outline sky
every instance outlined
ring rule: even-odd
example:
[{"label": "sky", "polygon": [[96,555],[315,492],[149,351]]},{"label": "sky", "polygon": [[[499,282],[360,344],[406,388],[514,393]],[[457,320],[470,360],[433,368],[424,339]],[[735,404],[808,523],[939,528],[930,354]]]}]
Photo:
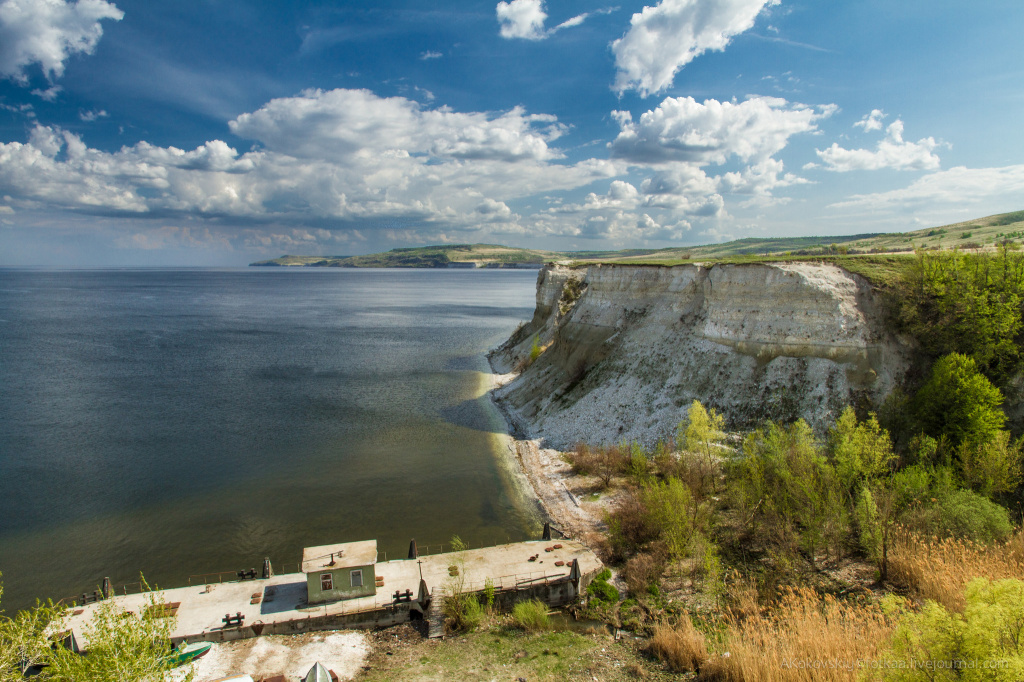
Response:
[{"label": "sky", "polygon": [[862,0],[673,0],[603,3],[572,0],[306,2],[215,0],[0,0],[0,266],[238,265],[284,254],[352,255],[416,245],[483,242],[563,251],[678,246],[750,237],[853,234],[904,231],[1024,208],[1024,1]]}]

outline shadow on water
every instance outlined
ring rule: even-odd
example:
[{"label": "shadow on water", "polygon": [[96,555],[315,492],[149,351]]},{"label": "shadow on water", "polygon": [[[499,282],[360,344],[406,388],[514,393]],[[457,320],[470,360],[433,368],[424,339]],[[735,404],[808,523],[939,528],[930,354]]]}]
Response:
[{"label": "shadow on water", "polygon": [[438,414],[441,418],[452,425],[484,433],[499,434],[506,434],[505,424],[501,421],[492,418],[489,410],[493,409],[490,405],[490,399],[487,395],[463,401],[456,404],[438,409]]}]

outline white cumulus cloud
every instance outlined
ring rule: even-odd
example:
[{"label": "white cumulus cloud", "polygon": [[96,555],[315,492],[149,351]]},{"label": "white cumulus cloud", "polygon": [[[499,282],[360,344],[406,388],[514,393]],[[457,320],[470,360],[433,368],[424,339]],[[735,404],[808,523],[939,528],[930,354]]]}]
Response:
[{"label": "white cumulus cloud", "polygon": [[52,80],[63,75],[66,60],[76,54],[92,54],[103,33],[101,21],[107,19],[119,21],[125,14],[113,4],[104,0],[78,0],[72,3],[61,0],[1,0],[0,5],[0,74],[22,84],[29,80],[24,69],[32,64],[39,64],[47,78]]},{"label": "white cumulus cloud", "polygon": [[503,0],[497,4],[496,11],[501,36],[508,39],[542,40],[563,29],[581,25],[588,17],[590,13],[584,13],[573,17],[550,29],[545,29],[545,23],[548,15],[545,10],[543,0],[511,0],[507,2]]},{"label": "white cumulus cloud", "polygon": [[853,124],[856,127],[860,127],[865,131],[881,130],[883,126],[882,121],[886,116],[882,110],[878,109],[873,109],[870,114],[866,115],[859,121]]},{"label": "white cumulus cloud", "polygon": [[[310,91],[296,97],[278,99],[229,123],[233,132],[256,142],[255,151],[241,153],[221,140],[212,140],[190,151],[143,142],[112,152],[89,148],[81,137],[59,128],[35,125],[27,142],[0,143],[0,182],[13,208],[61,210],[127,216],[215,218],[226,226],[232,220],[284,226],[329,227],[333,230],[384,229],[383,225],[399,222],[423,236],[441,224],[455,240],[460,230],[526,231],[521,218],[509,208],[508,200],[577,188],[619,174],[622,164],[596,158],[567,164],[561,151],[549,144],[564,131],[553,116],[527,113],[518,108],[503,113],[457,112],[447,108],[428,109],[406,98],[380,98],[366,91]],[[264,244],[253,234],[253,244]]]},{"label": "white cumulus cloud", "polygon": [[664,90],[672,84],[675,74],[688,63],[708,50],[724,50],[733,37],[750,29],[759,13],[767,6],[778,4],[779,0],[664,0],[655,6],[647,6],[639,13],[633,15],[630,28],[624,36],[611,44],[618,70],[614,87],[619,93],[635,88],[643,97]]},{"label": "white cumulus cloud", "polygon": [[[839,172],[862,170],[895,169],[900,170],[934,170],[940,168],[940,158],[933,152],[940,144],[932,137],[923,138],[914,143],[903,139],[904,123],[898,119],[887,127],[885,137],[879,142],[874,150],[862,149],[845,149],[834,142],[828,149],[816,150],[817,155],[824,163],[827,170]],[[875,125],[869,117],[864,126],[866,130],[872,130]],[[879,120],[878,128],[882,127]]]},{"label": "white cumulus cloud", "polygon": [[255,112],[244,114],[229,123],[230,130],[238,136],[261,141],[267,149],[299,157],[340,161],[372,149],[376,153],[409,154],[426,153],[443,157],[467,159],[489,159],[511,161],[526,159],[547,160],[561,157],[562,153],[547,144],[563,134],[565,129],[550,115],[528,115],[520,106],[497,117],[477,112],[461,113],[445,108],[425,109],[417,102],[401,97],[382,98],[367,90],[336,89],[331,91],[311,90],[294,97],[274,99]]},{"label": "white cumulus cloud", "polygon": [[612,156],[637,163],[685,162],[722,164],[732,155],[745,162],[763,160],[782,150],[794,134],[815,132],[817,121],[830,115],[836,109],[832,106],[816,107],[788,103],[785,99],[759,96],[738,103],[711,99],[699,103],[691,97],[667,98],[656,108],[641,115],[639,121],[634,121],[629,112],[613,112],[622,130],[610,145]]},{"label": "white cumulus cloud", "polygon": [[511,2],[502,1],[497,4],[496,11],[500,27],[501,36],[507,38],[518,38],[530,40],[539,40],[546,37],[544,26],[547,15],[544,9],[542,0],[511,0]]}]

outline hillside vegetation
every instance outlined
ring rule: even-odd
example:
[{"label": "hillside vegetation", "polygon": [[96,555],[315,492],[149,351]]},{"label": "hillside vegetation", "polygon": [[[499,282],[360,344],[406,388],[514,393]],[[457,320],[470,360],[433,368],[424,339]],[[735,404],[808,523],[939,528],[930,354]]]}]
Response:
[{"label": "hillside vegetation", "polygon": [[749,238],[717,244],[643,251],[597,252],[581,252],[573,257],[580,263],[593,262],[672,265],[695,261],[722,260],[736,262],[751,260],[908,253],[918,250],[974,250],[991,249],[1004,242],[1024,243],[1024,210],[980,218],[953,224],[901,233],[888,233],[841,236],[779,238]]},{"label": "hillside vegetation", "polygon": [[[1024,242],[1024,211],[989,216],[954,224],[902,233],[868,234],[838,236],[775,238],[747,238],[719,244],[657,249],[627,249],[615,251],[549,251],[488,244],[437,245],[393,249],[387,252],[355,256],[315,256],[289,255],[250,264],[256,266],[356,267],[402,267],[441,268],[459,264],[492,267],[530,264],[537,265],[554,261],[572,261],[577,264],[608,263],[671,265],[697,261],[727,261],[731,262],[783,258],[787,259],[848,256],[911,252],[917,249],[985,249],[1006,241]],[[878,263],[888,262],[883,260],[860,266],[852,261],[852,267],[876,272]]]},{"label": "hillside vegetation", "polygon": [[485,266],[527,264],[539,265],[563,257],[561,253],[539,250],[523,249],[499,245],[479,244],[459,244],[401,248],[396,248],[387,252],[353,256],[312,256],[286,255],[276,259],[251,263],[255,266],[355,267],[370,268],[393,267],[433,268],[451,267],[454,263],[478,267]]}]

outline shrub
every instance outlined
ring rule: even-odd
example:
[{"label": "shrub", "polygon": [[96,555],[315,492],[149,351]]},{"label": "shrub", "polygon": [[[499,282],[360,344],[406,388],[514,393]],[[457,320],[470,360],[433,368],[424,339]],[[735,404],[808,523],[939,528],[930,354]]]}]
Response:
[{"label": "shrub", "polygon": [[475,595],[470,593],[446,594],[443,608],[446,628],[449,632],[456,633],[471,631],[478,627],[483,618],[484,610]]},{"label": "shrub", "polygon": [[920,253],[910,270],[895,286],[893,300],[902,329],[918,339],[926,353],[935,358],[955,352],[972,357],[983,374],[1000,384],[1012,377],[1020,364],[1021,350],[1017,337],[1021,330],[1021,303],[1024,292],[1024,255],[1004,248],[995,254],[974,254],[955,252]]},{"label": "shrub", "polygon": [[550,625],[547,606],[543,603],[536,599],[533,599],[515,604],[512,616],[515,625],[527,631],[534,632],[549,629]]},{"label": "shrub", "polygon": [[570,466],[575,474],[580,475],[588,475],[594,472],[596,464],[596,453],[586,443],[579,443],[569,452],[563,453],[563,457]]},{"label": "shrub", "polygon": [[[140,609],[138,614],[126,611],[110,600],[102,603],[92,612],[92,619],[82,635],[88,643],[88,655],[83,656],[60,646],[54,648],[46,676],[57,680],[131,680],[141,682],[162,682],[169,666],[164,657],[170,650],[170,635],[174,628],[174,618],[163,617],[167,612],[163,603],[150,594],[147,607]],[[195,673],[191,671],[186,679],[194,679]]]},{"label": "shrub", "polygon": [[465,557],[463,553],[469,546],[457,535],[453,535],[450,541],[452,553],[450,554],[449,577],[444,586],[444,592],[445,598],[443,606],[446,629],[451,632],[464,632],[473,630],[479,625],[483,616],[483,609],[476,595],[465,590]]},{"label": "shrub", "polygon": [[714,490],[718,473],[717,458],[714,453],[717,444],[724,439],[724,416],[719,414],[712,408],[709,412],[699,401],[694,400],[688,411],[686,420],[678,425],[679,441],[686,450],[699,456],[702,490],[709,489]]},{"label": "shrub", "polygon": [[659,539],[660,533],[637,490],[630,490],[618,500],[614,507],[606,516],[606,522],[608,526],[608,542],[611,553],[610,559],[614,561],[627,559]]},{"label": "shrub", "polygon": [[535,336],[531,345],[531,348],[529,356],[529,362],[532,364],[540,355],[544,351],[540,345],[539,337]]},{"label": "shrub", "polygon": [[1022,458],[1021,441],[1012,441],[1009,431],[999,431],[989,440],[979,443],[962,443],[956,454],[958,472],[963,480],[972,490],[990,497],[996,494],[1015,491],[1022,478],[1021,464]]},{"label": "shrub", "polygon": [[787,427],[773,423],[748,435],[743,442],[744,457],[738,462],[736,487],[744,514],[754,525],[753,530],[784,555],[799,547],[813,556],[822,551],[832,554],[841,553],[849,528],[845,491],[833,468],[820,451],[809,426],[801,419]]},{"label": "shrub", "polygon": [[[1024,581],[1011,579],[996,581],[980,578],[969,582],[964,593],[964,609],[962,613],[952,612],[934,601],[927,602],[921,611],[905,613],[892,639],[892,645],[886,657],[884,678],[890,680],[914,680],[922,678],[922,673],[932,673],[932,679],[1009,680],[1024,679],[1024,649],[1020,646],[1024,631]],[[933,670],[921,670],[920,665],[927,662],[943,664]]]},{"label": "shrub", "polygon": [[704,515],[700,505],[694,500],[689,488],[676,478],[670,478],[663,482],[653,482],[646,484],[641,488],[640,495],[647,519],[647,525],[658,540],[664,542],[672,559],[684,559],[690,552],[691,544],[700,531],[700,524]]},{"label": "shrub", "polygon": [[699,671],[701,666],[708,658],[705,636],[695,628],[688,614],[684,613],[677,625],[662,623],[656,625],[648,648],[653,655],[664,662],[673,672]]},{"label": "shrub", "polygon": [[674,560],[684,558],[690,554],[692,543],[700,537],[707,522],[708,508],[695,500],[688,487],[678,479],[671,477],[664,481],[648,481],[639,488],[627,492],[619,501],[607,517],[609,542],[615,559],[625,559],[645,549],[653,549],[655,545],[662,544]]},{"label": "shrub", "polygon": [[634,442],[628,448],[628,456],[623,460],[624,472],[629,478],[634,485],[640,485],[649,479],[649,469],[650,463],[646,452],[642,446],[638,443]]},{"label": "shrub", "polygon": [[964,489],[940,493],[929,503],[916,507],[902,518],[908,525],[920,532],[940,537],[956,537],[975,542],[986,543],[1005,540],[1012,531],[1007,510],[987,498],[972,491]]},{"label": "shrub", "polygon": [[627,458],[627,453],[623,449],[616,445],[602,447],[597,449],[594,460],[594,472],[599,478],[604,488],[608,487],[612,479],[615,475],[623,472]]},{"label": "shrub", "polygon": [[587,587],[587,594],[593,599],[597,601],[612,604],[617,602],[619,598],[618,590],[607,581],[611,578],[611,572],[606,568],[599,573]]},{"label": "shrub", "polygon": [[559,302],[559,317],[564,316],[573,308],[586,289],[586,285],[583,278],[578,276],[570,276],[565,282],[563,286]]},{"label": "shrub", "polygon": [[643,552],[627,560],[624,572],[624,576],[630,595],[637,596],[646,592],[650,586],[657,585],[664,568],[665,563],[663,555],[654,553]]}]

